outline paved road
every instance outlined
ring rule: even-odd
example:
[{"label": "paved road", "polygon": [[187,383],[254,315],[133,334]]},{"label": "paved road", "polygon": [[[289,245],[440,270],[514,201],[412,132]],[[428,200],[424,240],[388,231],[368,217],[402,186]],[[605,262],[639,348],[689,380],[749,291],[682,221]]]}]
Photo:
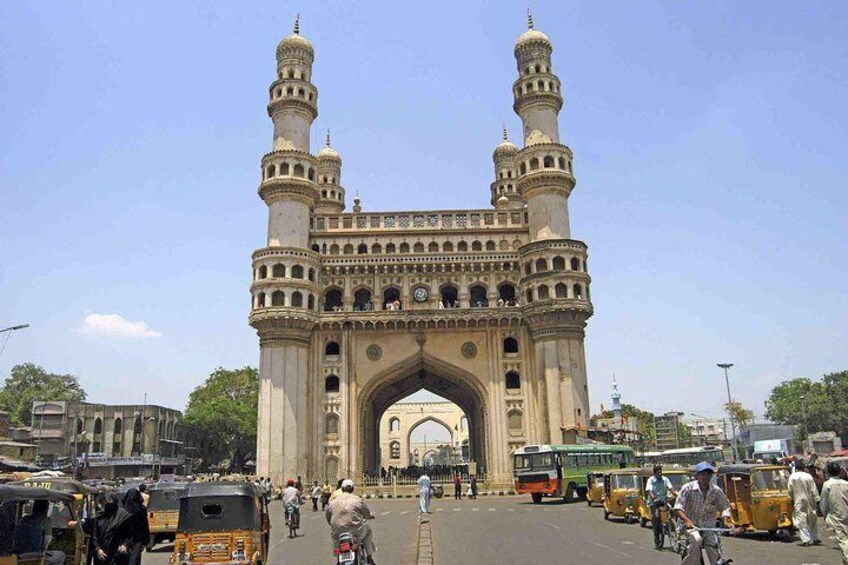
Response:
[{"label": "paved road", "polygon": [[[433,501],[431,524],[436,565],[579,563],[583,565],[670,565],[679,564],[679,557],[669,551],[658,552],[653,549],[651,531],[638,526],[604,520],[601,508],[589,508],[583,503],[566,504],[556,501],[534,506],[525,496],[456,501],[447,499]],[[414,499],[399,500],[368,500],[369,505],[378,518],[373,524],[378,547],[377,562],[381,565],[415,565],[417,522]],[[303,506],[303,536],[290,541],[281,519],[282,509],[278,501],[272,504],[273,529],[269,565],[327,565],[332,562],[327,526],[322,513],[312,513],[309,506]],[[824,529],[825,544],[819,547],[803,548],[793,543],[773,542],[761,537],[724,538],[724,552],[738,565],[835,565],[840,563],[838,552]],[[144,557],[145,565],[167,565],[172,546],[168,545]]]}]

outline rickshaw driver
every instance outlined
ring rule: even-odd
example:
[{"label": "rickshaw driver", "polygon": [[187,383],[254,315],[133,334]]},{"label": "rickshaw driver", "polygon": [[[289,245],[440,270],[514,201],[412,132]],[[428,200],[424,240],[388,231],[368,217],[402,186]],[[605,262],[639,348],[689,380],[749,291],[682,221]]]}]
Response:
[{"label": "rickshaw driver", "polygon": [[686,554],[680,565],[701,565],[702,546],[705,549],[710,565],[716,565],[719,557],[718,549],[710,544],[705,546],[701,535],[694,527],[715,528],[716,513],[720,511],[728,528],[732,527],[730,502],[722,490],[716,485],[710,483],[714,473],[714,467],[706,462],[700,462],[695,469],[695,480],[684,485],[678,495],[674,510],[687,529],[688,547]]},{"label": "rickshaw driver", "polygon": [[[287,485],[282,494],[282,499],[283,507],[286,512],[286,516],[288,514],[287,510],[290,505],[294,510],[293,517],[299,526],[300,524],[300,512],[299,507],[301,504],[300,491],[295,486],[295,481],[289,478]],[[286,523],[288,526],[288,519]]]},{"label": "rickshaw driver", "polygon": [[655,549],[662,549],[662,519],[660,511],[663,506],[667,505],[669,497],[674,498],[676,495],[671,482],[667,477],[663,476],[663,469],[661,465],[654,465],[653,470],[653,475],[647,481],[645,490],[648,495],[648,506],[651,512],[652,527],[654,535]]}]

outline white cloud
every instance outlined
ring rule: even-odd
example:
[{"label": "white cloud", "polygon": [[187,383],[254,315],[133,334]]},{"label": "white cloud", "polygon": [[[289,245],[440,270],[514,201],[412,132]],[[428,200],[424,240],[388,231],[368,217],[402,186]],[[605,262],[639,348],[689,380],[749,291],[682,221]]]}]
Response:
[{"label": "white cloud", "polygon": [[86,316],[79,330],[83,334],[102,337],[111,337],[135,339],[144,339],[161,337],[161,332],[152,329],[143,321],[132,322],[117,314],[100,314],[94,313]]}]

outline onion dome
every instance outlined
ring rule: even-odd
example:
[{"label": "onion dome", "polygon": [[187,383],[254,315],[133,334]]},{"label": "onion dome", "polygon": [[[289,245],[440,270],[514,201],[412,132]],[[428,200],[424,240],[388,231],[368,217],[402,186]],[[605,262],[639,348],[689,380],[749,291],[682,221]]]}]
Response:
[{"label": "onion dome", "polygon": [[517,39],[515,48],[517,49],[526,45],[537,43],[542,43],[547,45],[552,50],[552,45],[546,34],[534,29],[532,14],[528,8],[528,30]]},{"label": "onion dome", "polygon": [[494,156],[507,155],[512,155],[517,154],[519,150],[518,147],[509,141],[508,142],[506,129],[504,126],[502,137],[502,142],[496,146],[494,152]]},{"label": "onion dome", "polygon": [[505,209],[509,207],[510,203],[510,199],[504,194],[497,199],[496,203],[496,207],[499,209]]},{"label": "onion dome", "polygon": [[341,156],[336,150],[331,147],[330,140],[330,133],[328,129],[326,139],[326,143],[325,147],[320,150],[317,154],[317,158],[320,160],[332,160],[341,161]]},{"label": "onion dome", "polygon": [[287,52],[306,50],[314,59],[314,50],[312,44],[306,39],[299,34],[299,13],[294,24],[293,34],[282,39],[278,45],[276,51],[276,56],[278,61],[282,60]]}]

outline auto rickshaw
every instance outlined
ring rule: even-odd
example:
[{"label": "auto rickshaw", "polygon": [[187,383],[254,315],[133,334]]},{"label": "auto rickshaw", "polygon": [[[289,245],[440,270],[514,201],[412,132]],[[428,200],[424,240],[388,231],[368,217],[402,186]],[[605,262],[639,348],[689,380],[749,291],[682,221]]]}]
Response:
[{"label": "auto rickshaw", "polygon": [[170,560],[170,564],[179,565],[224,563],[229,564],[236,562],[253,565],[266,565],[269,548],[270,520],[264,490],[248,482],[228,483],[214,482],[210,483],[195,483],[188,485],[180,498],[180,509],[173,553]]},{"label": "auto rickshaw", "polygon": [[[647,482],[653,474],[653,469],[646,468],[641,472],[639,477],[640,481],[640,496],[638,502],[637,512],[641,527],[648,527],[651,523],[651,511],[648,505],[649,497],[646,491]],[[663,467],[663,476],[668,478],[675,493],[679,492],[683,485],[693,480],[693,475],[689,470],[678,467]],[[667,507],[661,509],[660,514],[663,525],[667,524],[668,516],[668,512],[674,503],[674,498],[669,497]]]},{"label": "auto rickshaw", "polygon": [[[74,495],[64,492],[42,488],[14,485],[0,485],[0,503],[2,507],[0,514],[0,565],[45,565],[45,552],[36,552],[14,555],[14,534],[17,524],[32,508],[29,504],[37,500],[45,500],[51,503],[51,519],[54,535],[48,549],[65,551],[67,548],[72,553],[66,555],[66,563],[84,562],[88,546],[76,546],[65,543],[69,539],[62,530],[57,530],[57,525],[53,515],[56,508],[60,507],[68,510],[67,515],[72,520],[77,521],[77,517],[73,510],[75,499]],[[75,528],[81,530],[81,525],[77,522]],[[64,525],[67,530],[67,520]]]},{"label": "auto rickshaw", "polygon": [[625,468],[606,472],[604,476],[604,495],[603,499],[604,517],[607,521],[610,516],[622,517],[627,524],[635,522],[636,511],[639,494],[639,475],[641,468]]},{"label": "auto rickshaw", "polygon": [[147,491],[150,497],[148,507],[148,521],[150,532],[150,540],[146,548],[148,552],[157,544],[166,541],[174,541],[178,527],[180,498],[187,488],[188,483],[158,483],[151,486]]},{"label": "auto rickshaw", "polygon": [[91,536],[81,528],[81,522],[74,525],[68,524],[76,520],[75,516],[80,518],[91,517],[95,516],[95,496],[99,493],[98,489],[85,485],[74,479],[67,477],[31,477],[21,481],[14,482],[9,485],[34,487],[58,491],[71,495],[72,499],[70,503],[58,501],[51,507],[50,516],[53,536],[50,548],[63,551],[66,556],[65,565],[80,565],[85,563]]},{"label": "auto rickshaw", "polygon": [[587,492],[586,497],[587,505],[591,507],[594,504],[603,504],[604,492],[604,478],[605,472],[601,471],[597,472],[592,472],[587,474]]},{"label": "auto rickshaw", "polygon": [[751,532],[764,529],[774,536],[779,530],[791,531],[793,507],[787,489],[789,474],[788,468],[780,465],[756,464],[732,464],[720,467],[717,472],[718,485],[722,488],[730,501],[733,525]]}]

